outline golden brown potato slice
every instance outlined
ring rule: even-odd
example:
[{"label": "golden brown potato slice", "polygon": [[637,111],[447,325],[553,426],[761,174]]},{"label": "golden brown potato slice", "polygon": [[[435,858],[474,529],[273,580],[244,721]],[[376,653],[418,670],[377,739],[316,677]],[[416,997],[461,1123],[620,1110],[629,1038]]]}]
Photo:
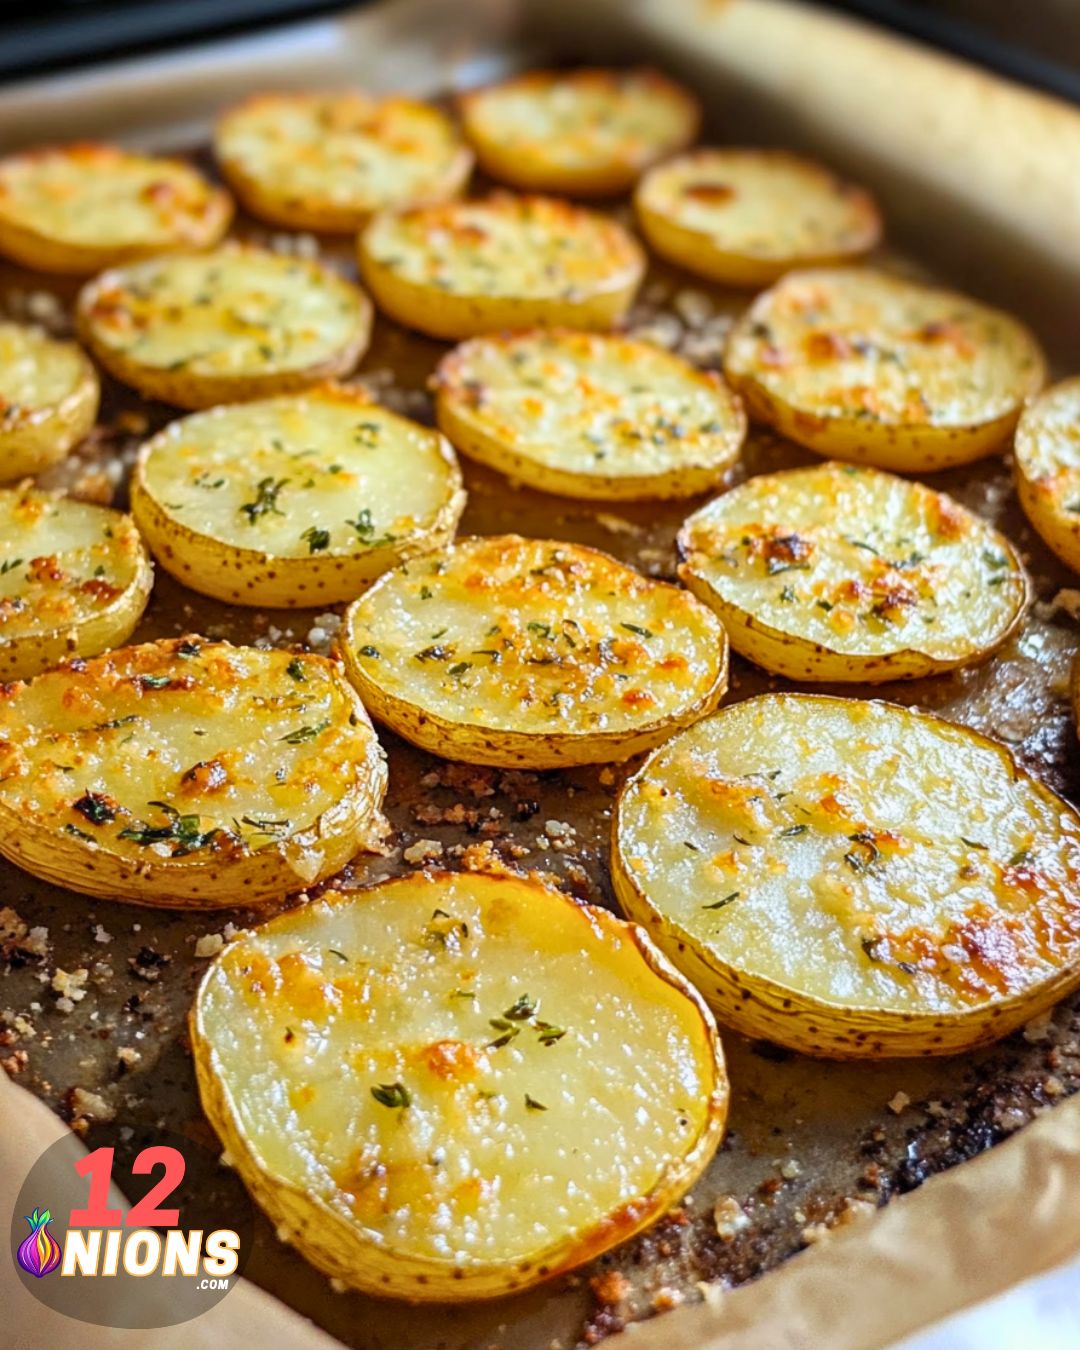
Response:
[{"label": "golden brown potato slice", "polygon": [[650,344],[619,336],[565,331],[536,331],[472,339],[451,352],[438,367],[436,412],[439,425],[461,452],[530,486],[573,497],[633,500],[687,497],[717,486],[738,455],[747,425],[740,401],[716,373],[700,371],[682,358]]},{"label": "golden brown potato slice", "polygon": [[998,449],[1011,434],[1025,400],[1040,389],[1045,375],[1044,358],[1032,334],[1013,317],[961,295],[863,267],[792,272],[756,299],[731,333],[724,359],[725,375],[745,399],[750,414],[818,453],[903,472],[934,471],[976,460]]},{"label": "golden brown potato slice", "polygon": [[442,1302],[496,1297],[568,1271],[642,1230],[680,1199],[704,1168],[722,1136],[729,1094],[721,1046],[705,1003],[639,930],[528,878],[470,873],[411,874],[353,894],[329,894],[241,936],[209,967],[190,1019],[192,1043],[203,1107],[243,1179],[280,1234],[320,1270],[368,1293]]},{"label": "golden brown potato slice", "polygon": [[225,234],[233,214],[231,198],[184,161],[139,154],[111,145],[86,142],[32,150],[0,159],[0,251],[17,262],[40,271],[88,275],[108,267],[175,250],[211,248]]},{"label": "golden brown potato slice", "polygon": [[464,127],[485,172],[497,180],[522,189],[580,195],[612,195],[628,191],[642,171],[657,160],[693,141],[701,120],[697,101],[683,88],[650,69],[613,70],[588,68],[569,71],[532,71],[463,95],[460,101]]},{"label": "golden brown potato slice", "polygon": [[98,411],[100,390],[97,372],[77,344],[51,338],[39,328],[0,321],[0,482],[9,482],[42,472],[62,459],[93,429]]},{"label": "golden brown potato slice", "polygon": [[34,875],[79,892],[148,905],[209,909],[255,905],[282,897],[333,874],[358,852],[377,843],[385,827],[379,809],[387,782],[384,758],[362,705],[336,665],[324,658],[182,638],[134,646],[39,675],[29,683],[0,686],[0,853]]},{"label": "golden brown potato slice", "polygon": [[1018,497],[1029,519],[1049,547],[1074,570],[1080,571],[1080,378],[1071,378],[1048,389],[1024,410],[1017,427],[1014,445],[1014,462]]},{"label": "golden brown potato slice", "polygon": [[887,703],[801,694],[768,694],[734,704],[675,737],[652,755],[621,792],[614,825],[612,874],[618,898],[734,1028],[808,1053],[844,1058],[951,1054],[998,1039],[1048,1008],[1080,984],[1080,819],[1074,809],[1025,772],[1004,747],[963,726]]},{"label": "golden brown potato slice", "polygon": [[867,682],[919,678],[986,659],[1021,628],[1029,595],[1029,581],[1019,556],[1006,537],[946,495],[889,474],[852,465],[832,463],[753,478],[703,507],[686,521],[679,535],[682,581],[720,616],[736,651],[777,674],[808,681]]},{"label": "golden brown potato slice", "polygon": [[227,111],[216,126],[215,152],[224,175],[245,207],[258,217],[293,228],[338,232],[354,232],[377,210],[441,201],[458,194],[469,177],[473,158],[449,118],[430,104],[399,97],[378,100],[357,92],[257,94]]},{"label": "golden brown potato slice", "polygon": [[572,544],[503,536],[459,539],[447,552],[426,555],[385,576],[347,610],[341,641],[347,671],[371,712],[404,737],[436,754],[465,762],[537,768],[621,760],[652,746],[715,707],[727,685],[727,640],[722,626],[704,605],[679,588],[647,579],[602,552]]},{"label": "golden brown potato slice", "polygon": [[636,212],[647,241],[659,255],[702,276],[732,285],[767,286],[792,269],[846,262],[872,249],[880,239],[881,221],[872,197],[862,189],[841,181],[822,165],[784,151],[737,149],[698,149],[653,167],[639,183],[635,196]]}]

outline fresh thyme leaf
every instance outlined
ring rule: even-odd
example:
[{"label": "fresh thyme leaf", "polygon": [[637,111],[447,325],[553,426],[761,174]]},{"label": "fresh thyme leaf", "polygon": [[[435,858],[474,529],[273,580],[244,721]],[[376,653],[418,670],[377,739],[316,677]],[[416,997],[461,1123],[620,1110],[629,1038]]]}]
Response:
[{"label": "fresh thyme leaf", "polygon": [[242,505],[239,510],[247,516],[250,524],[254,525],[258,519],[269,514],[283,515],[277,504],[280,493],[290,480],[285,478],[276,480],[271,477],[265,477],[257,484],[255,500]]},{"label": "fresh thyme leaf", "polygon": [[735,891],[715,902],[701,906],[707,910],[718,910],[726,906],[739,898],[741,892]]},{"label": "fresh thyme leaf", "polygon": [[330,720],[324,720],[312,726],[305,725],[279,738],[283,742],[296,745],[312,740],[331,725]]},{"label": "fresh thyme leaf", "polygon": [[411,1094],[404,1084],[398,1081],[391,1084],[381,1084],[371,1087],[371,1095],[379,1104],[392,1109],[404,1109],[410,1106],[412,1101]]},{"label": "fresh thyme leaf", "polygon": [[290,678],[297,682],[306,682],[306,676],[304,671],[303,664],[299,658],[294,657],[288,664],[286,668],[286,672]]},{"label": "fresh thyme leaf", "polygon": [[623,629],[641,637],[649,639],[654,636],[653,632],[647,628],[628,622],[623,622],[619,624]]},{"label": "fresh thyme leaf", "polygon": [[967,847],[983,851],[988,851],[989,846],[983,843],[961,836],[960,837],[962,841]]},{"label": "fresh thyme leaf", "polygon": [[546,1111],[548,1108],[543,1104],[533,1098],[528,1093],[524,1093],[524,1098],[526,1109],[532,1111]]},{"label": "fresh thyme leaf", "polygon": [[797,824],[782,829],[779,833],[779,837],[784,838],[797,836],[807,832],[809,827],[805,824]]},{"label": "fresh thyme leaf", "polygon": [[93,824],[103,824],[108,823],[115,819],[117,812],[116,804],[107,796],[94,792],[89,791],[72,804],[72,809],[77,811]]},{"label": "fresh thyme leaf", "polygon": [[311,526],[301,534],[301,539],[308,543],[310,555],[325,550],[330,546],[331,536],[329,530],[315,526]]},{"label": "fresh thyme leaf", "polygon": [[0,575],[4,575],[23,564],[24,559],[20,558],[13,558],[0,563]]},{"label": "fresh thyme leaf", "polygon": [[504,1012],[503,1017],[515,1021],[521,1021],[528,1020],[534,1016],[538,1006],[536,1001],[526,994],[522,994],[516,1000],[512,1006]]}]

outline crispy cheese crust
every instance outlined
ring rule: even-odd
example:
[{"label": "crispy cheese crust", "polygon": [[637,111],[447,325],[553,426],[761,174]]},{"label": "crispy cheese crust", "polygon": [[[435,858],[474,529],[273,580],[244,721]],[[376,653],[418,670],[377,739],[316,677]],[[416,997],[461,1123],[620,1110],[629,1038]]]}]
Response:
[{"label": "crispy cheese crust", "polygon": [[872,682],[923,677],[987,658],[1021,628],[1031,589],[1021,560],[1007,538],[949,497],[919,484],[859,466],[832,463],[752,478],[689,517],[679,535],[682,581],[720,616],[737,651],[779,675],[810,681]]},{"label": "crispy cheese crust", "polygon": [[137,522],[163,566],[190,587],[225,601],[250,605],[287,606],[335,603],[355,598],[376,576],[416,554],[449,543],[465,502],[460,472],[450,446],[440,434],[376,405],[361,391],[328,385],[298,395],[211,409],[173,422],[142,448],[132,482],[132,506]]},{"label": "crispy cheese crust", "polygon": [[659,255],[707,278],[734,285],[767,286],[793,268],[843,263],[871,250],[881,238],[881,220],[872,197],[862,189],[843,182],[822,165],[787,152],[770,150],[697,149],[655,167],[640,181],[635,196],[636,212],[647,241]]},{"label": "crispy cheese crust", "polygon": [[793,271],[756,299],[731,332],[723,363],[728,380],[743,394],[750,414],[820,454],[907,472],[933,471],[974,461],[999,448],[1013,430],[1025,400],[1040,389],[1045,375],[1044,358],[1031,332],[1011,316],[954,292],[929,287],[865,267]]},{"label": "crispy cheese crust", "polygon": [[32,150],[0,159],[0,251],[19,263],[42,271],[88,275],[104,268],[175,250],[208,248],[221,240],[234,214],[230,197],[184,161],[134,153],[111,145],[86,142]]},{"label": "crispy cheese crust", "polygon": [[839,1057],[952,1054],[997,1039],[1055,1003],[1080,983],[1080,816],[1019,766],[1004,747],[963,727],[897,705],[802,694],[769,694],[737,703],[673,738],[650,757],[622,792],[615,819],[613,873],[616,893],[627,914],[643,924],[731,1026],[808,1053]]},{"label": "crispy cheese crust", "polygon": [[211,253],[175,255],[107,272],[83,288],[77,304],[77,325],[86,344],[108,372],[147,396],[190,409],[287,393],[351,372],[369,343],[371,303],[361,290],[317,262],[283,256],[254,247],[231,244]]},{"label": "crispy cheese crust", "polygon": [[374,218],[359,238],[360,270],[380,309],[399,322],[434,337],[457,339],[505,329],[570,326],[591,330],[608,330],[624,316],[644,275],[644,253],[632,236],[612,219],[553,198],[496,193],[487,198],[382,214]]},{"label": "crispy cheese crust", "polygon": [[699,371],[682,358],[650,344],[618,336],[562,331],[542,331],[474,338],[443,358],[436,375],[438,423],[460,451],[530,486],[575,497],[633,500],[690,496],[718,485],[740,451],[747,425],[740,401],[716,373]]},{"label": "crispy cheese crust", "polygon": [[1014,459],[1017,493],[1023,509],[1047,545],[1074,570],[1080,571],[1080,377],[1061,382],[1047,390],[1025,409],[1018,424],[1014,444]]},{"label": "crispy cheese crust", "polygon": [[245,934],[213,963],[200,986],[190,1026],[203,1107],[248,1187],[285,1238],[319,1269],[362,1291],[417,1300],[456,1301],[500,1296],[570,1270],[643,1229],[682,1196],[704,1168],[723,1132],[729,1093],[720,1042],[705,1003],[638,929],[523,876],[443,873],[405,876],[353,894],[329,894]]},{"label": "crispy cheese crust", "polygon": [[602,552],[576,545],[503,536],[459,539],[447,553],[427,555],[385,576],[347,610],[341,641],[347,670],[371,713],[413,742],[444,757],[475,763],[537,767],[620,760],[658,743],[675,728],[689,724],[716,706],[727,684],[727,640],[722,627],[705,606],[681,589],[647,579]]},{"label": "crispy cheese crust", "polygon": [[35,327],[0,321],[0,481],[12,481],[42,472],[65,457],[93,428],[99,407],[100,387],[96,371],[81,349],[74,343],[54,339]]},{"label": "crispy cheese crust", "polygon": [[36,876],[86,894],[182,909],[264,904],[331,875],[381,834],[384,824],[379,813],[386,777],[383,755],[362,706],[335,664],[324,658],[182,638],[138,645],[50,671],[27,683],[0,686],[0,853]]},{"label": "crispy cheese crust", "polygon": [[629,190],[641,172],[657,160],[693,141],[700,123],[700,110],[695,99],[684,89],[652,69],[581,69],[574,71],[533,71],[463,95],[460,104],[464,127],[486,174],[519,189],[586,195],[613,195]]},{"label": "crispy cheese crust", "polygon": [[226,112],[218,123],[214,146],[221,170],[245,207],[261,218],[293,228],[340,232],[356,231],[375,211],[443,200],[458,194],[469,177],[473,158],[450,119],[429,104],[401,97],[377,100],[356,92],[269,94],[253,96]]}]

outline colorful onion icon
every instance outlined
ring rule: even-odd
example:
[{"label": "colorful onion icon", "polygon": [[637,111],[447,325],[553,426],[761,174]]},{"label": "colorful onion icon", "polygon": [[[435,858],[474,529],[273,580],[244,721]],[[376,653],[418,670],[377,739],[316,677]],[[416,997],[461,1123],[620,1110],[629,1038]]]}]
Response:
[{"label": "colorful onion icon", "polygon": [[50,1209],[40,1211],[35,1208],[31,1216],[24,1216],[32,1229],[17,1249],[18,1264],[27,1272],[40,1278],[56,1269],[61,1261],[61,1248],[51,1233],[48,1226],[52,1218]]}]

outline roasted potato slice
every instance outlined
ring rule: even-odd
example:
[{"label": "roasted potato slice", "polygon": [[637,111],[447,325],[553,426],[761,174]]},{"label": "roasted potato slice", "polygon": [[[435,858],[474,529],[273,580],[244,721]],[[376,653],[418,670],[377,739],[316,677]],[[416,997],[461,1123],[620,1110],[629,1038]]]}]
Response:
[{"label": "roasted potato slice", "polygon": [[880,702],[801,694],[767,694],[735,704],[682,733],[655,752],[622,790],[614,823],[612,875],[617,896],[628,916],[642,923],[729,1024],[746,1034],[828,1057],[944,1055],[996,1040],[1043,1011],[1080,984],[1080,815],[1017,764],[1005,748],[971,730],[915,710]]},{"label": "roasted potato slice", "polygon": [[77,322],[85,343],[110,374],[147,396],[190,409],[293,392],[352,371],[369,344],[372,311],[370,301],[360,289],[318,263],[232,243],[211,253],[174,255],[107,272],[84,287],[78,301]]},{"label": "roasted potato slice", "polygon": [[330,893],[242,935],[212,963],[199,989],[191,1019],[191,1038],[203,1107],[242,1178],[281,1235],[323,1272],[365,1292],[417,1300],[458,1301],[499,1296],[573,1269],[646,1227],[679,1200],[703,1170],[722,1136],[729,1096],[723,1054],[705,1002],[636,928],[525,877],[468,873],[410,874],[349,895]]},{"label": "roasted potato slice", "polygon": [[1032,524],[1049,547],[1074,570],[1080,571],[1080,378],[1073,378],[1055,385],[1029,404],[1020,417],[1014,441],[1014,459],[1017,493],[1022,506]]},{"label": "roasted potato slice", "polygon": [[211,409],[173,422],[141,449],[131,487],[134,516],[160,563],[186,585],[216,598],[246,605],[289,606],[335,603],[355,598],[378,575],[409,557],[449,543],[465,502],[460,472],[451,447],[440,434],[378,406],[360,391],[328,385],[301,394]]},{"label": "roasted potato slice", "polygon": [[225,112],[216,129],[215,151],[224,176],[246,208],[256,216],[292,228],[334,232],[354,232],[377,210],[441,201],[456,195],[469,179],[473,158],[449,117],[431,105],[401,96],[377,100],[358,92],[262,94],[251,97]]},{"label": "roasted potato slice", "polygon": [[0,159],[0,251],[20,264],[46,272],[88,275],[105,268],[175,250],[209,248],[224,236],[234,212],[228,193],[210,184],[194,167],[180,160],[140,154],[111,145],[87,142],[37,149]]},{"label": "roasted potato slice", "polygon": [[421,557],[386,575],[347,610],[341,637],[346,669],[371,712],[404,737],[435,754],[472,763],[540,768],[621,760],[647,748],[716,707],[727,686],[727,640],[723,628],[707,608],[683,590],[645,578],[602,552],[573,544],[504,536],[459,539],[450,550]]},{"label": "roasted potato slice", "polygon": [[77,344],[52,338],[39,328],[0,321],[0,483],[38,474],[64,458],[94,427],[99,406],[100,390],[97,372]]},{"label": "roasted potato slice", "polygon": [[736,651],[776,674],[807,681],[868,682],[919,678],[986,659],[1021,628],[1029,596],[1029,581],[1019,556],[1007,538],[947,496],[918,483],[859,466],[831,463],[753,478],[703,507],[686,521],[678,537],[681,580],[720,616]]},{"label": "roasted potato slice", "polygon": [[1012,432],[1025,400],[1040,389],[1046,372],[1043,356],[1031,332],[1012,317],[959,294],[923,285],[865,267],[793,271],[756,299],[731,332],[724,359],[725,375],[744,396],[750,414],[819,454],[911,473],[934,471],[974,461],[999,448]]},{"label": "roasted potato slice", "polygon": [[736,286],[767,286],[791,269],[844,263],[874,248],[881,236],[881,219],[872,197],[864,190],[844,182],[821,164],[784,151],[725,148],[693,150],[653,168],[640,180],[635,195],[635,208],[643,233],[656,254],[705,277]]},{"label": "roasted potato slice", "polygon": [[465,130],[487,175],[517,188],[575,195],[614,195],[628,191],[645,167],[692,142],[700,124],[700,107],[688,91],[651,69],[612,70],[587,68],[569,71],[531,71],[461,96],[460,105]]},{"label": "roasted potato slice", "polygon": [[335,873],[357,852],[376,843],[385,826],[379,811],[386,784],[385,760],[362,705],[334,662],[321,657],[182,638],[129,647],[40,675],[28,683],[0,686],[0,853],[34,875],[78,892],[141,904],[204,909],[256,905],[284,896]]},{"label": "roasted potato slice", "polygon": [[633,500],[686,497],[717,486],[740,451],[747,423],[740,401],[716,373],[699,371],[684,359],[653,345],[619,336],[565,331],[540,331],[475,338],[444,357],[435,376],[437,423],[461,452],[530,486],[573,497]]},{"label": "roasted potato slice", "polygon": [[0,682],[29,678],[72,656],[90,657],[126,641],[141,617],[152,587],[152,565],[132,519],[116,510],[22,487],[0,490]]},{"label": "roasted potato slice", "polygon": [[360,236],[359,259],[362,274],[380,309],[399,322],[434,337],[457,339],[500,330],[563,326],[594,330],[609,329],[625,316],[644,274],[644,254],[636,240],[614,220],[557,199],[499,193],[482,200],[456,202],[377,215]]}]

